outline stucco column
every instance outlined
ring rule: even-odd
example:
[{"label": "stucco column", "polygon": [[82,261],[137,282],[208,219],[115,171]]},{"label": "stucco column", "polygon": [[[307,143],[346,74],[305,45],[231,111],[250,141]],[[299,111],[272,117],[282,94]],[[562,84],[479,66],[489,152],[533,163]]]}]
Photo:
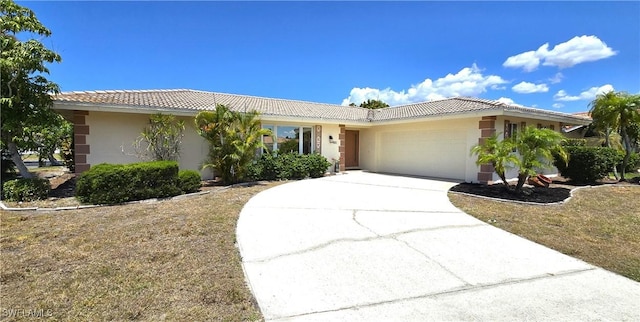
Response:
[{"label": "stucco column", "polygon": [[[483,144],[486,139],[490,137],[496,133],[495,124],[496,120],[496,116],[484,116],[479,122],[479,128],[481,132],[480,137],[478,140],[478,144]],[[491,183],[493,178],[494,167],[490,164],[484,164],[480,166],[480,170],[477,175],[477,179],[480,183],[487,184]]]},{"label": "stucco column", "polygon": [[74,132],[74,151],[75,173],[79,174],[89,169],[91,165],[87,163],[87,157],[90,153],[90,146],[87,142],[87,137],[90,133],[89,125],[86,122],[86,117],[90,113],[87,111],[83,111],[73,110]]},{"label": "stucco column", "polygon": [[339,149],[340,158],[339,162],[340,172],[345,172],[346,162],[346,149],[345,145],[346,137],[346,132],[345,125],[341,124],[339,124],[340,131],[339,136],[339,142],[340,140]]}]

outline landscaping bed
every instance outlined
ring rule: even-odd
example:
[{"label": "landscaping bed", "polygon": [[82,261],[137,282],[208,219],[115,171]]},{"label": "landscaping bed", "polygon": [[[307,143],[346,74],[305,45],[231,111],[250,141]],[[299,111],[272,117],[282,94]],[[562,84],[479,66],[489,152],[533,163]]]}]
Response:
[{"label": "landscaping bed", "polygon": [[[561,202],[571,196],[571,190],[578,187],[585,186],[584,184],[577,184],[562,177],[554,177],[549,187],[535,187],[527,185],[523,188],[524,194],[517,194],[512,191],[514,185],[512,184],[509,191],[503,184],[483,185],[485,184],[461,183],[451,188],[450,191],[455,192],[459,192],[473,195],[511,201],[515,201],[537,203],[543,204]],[[595,185],[597,186],[604,185],[634,185],[635,179],[629,180],[632,182],[620,182],[610,179],[599,180]]]}]

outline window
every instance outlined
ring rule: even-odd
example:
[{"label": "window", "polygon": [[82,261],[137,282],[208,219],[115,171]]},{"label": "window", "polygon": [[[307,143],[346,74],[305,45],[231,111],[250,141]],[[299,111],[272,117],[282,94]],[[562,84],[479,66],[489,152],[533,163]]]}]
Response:
[{"label": "window", "polygon": [[313,152],[313,127],[292,126],[264,125],[263,128],[271,130],[273,136],[263,136],[263,142],[267,147],[267,151],[277,151],[285,153],[294,152],[292,153],[309,154]]},{"label": "window", "polygon": [[510,123],[509,126],[509,137],[513,137],[517,134],[518,124],[516,123]]},{"label": "window", "polygon": [[[505,139],[516,136],[517,135],[518,125],[517,123],[506,123],[505,126],[505,133],[504,137]],[[517,149],[513,147],[512,152],[517,152]]]}]

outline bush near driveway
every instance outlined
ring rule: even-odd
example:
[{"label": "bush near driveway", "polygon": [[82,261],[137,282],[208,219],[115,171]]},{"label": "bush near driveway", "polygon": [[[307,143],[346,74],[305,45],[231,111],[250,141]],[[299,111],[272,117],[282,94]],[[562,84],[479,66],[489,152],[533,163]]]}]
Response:
[{"label": "bush near driveway", "polygon": [[330,165],[324,156],[317,153],[307,154],[308,155],[293,153],[283,153],[279,154],[273,153],[265,153],[249,167],[249,178],[252,180],[279,180],[302,179],[309,177],[314,178],[322,177],[325,173]]},{"label": "bush near driveway", "polygon": [[178,164],[174,161],[152,161],[122,165],[108,164],[100,164],[92,167],[80,176],[76,184],[76,196],[80,202],[96,204],[116,204],[131,201],[175,196],[182,193],[179,183],[178,170]]},{"label": "bush near driveway", "polygon": [[579,183],[592,183],[607,176],[614,166],[622,160],[618,152],[614,148],[598,147],[576,146],[566,146],[565,149],[569,155],[569,162],[560,161],[556,160],[554,164],[560,172],[563,177],[571,179]]}]

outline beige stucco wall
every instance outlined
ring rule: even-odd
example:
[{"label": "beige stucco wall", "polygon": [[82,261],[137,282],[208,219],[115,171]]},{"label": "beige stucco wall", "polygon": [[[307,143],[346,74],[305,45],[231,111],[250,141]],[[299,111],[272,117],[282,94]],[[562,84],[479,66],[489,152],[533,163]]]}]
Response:
[{"label": "beige stucco wall", "polygon": [[479,117],[448,120],[438,120],[399,124],[379,125],[369,128],[360,130],[360,164],[363,169],[378,172],[402,173],[412,175],[429,176],[468,181],[477,181],[478,168],[475,164],[475,157],[470,156],[469,151],[478,141],[480,134],[478,127]]},{"label": "beige stucco wall", "polygon": [[[142,130],[149,122],[150,114],[143,114],[104,112],[91,111],[85,119],[90,128],[90,133],[87,137],[87,142],[90,146],[91,151],[87,158],[87,162],[92,165],[100,163],[130,163],[142,161],[136,156],[132,143],[139,137]],[[179,163],[180,169],[191,169],[200,171],[204,179],[211,179],[213,174],[211,170],[200,170],[208,154],[208,143],[197,134],[194,124],[193,117],[182,117],[177,118],[183,120],[186,126]],[[264,125],[268,124],[284,126],[307,126],[314,127],[314,147],[315,145],[315,126],[322,125],[321,144],[321,154],[331,161],[332,158],[339,158],[339,126],[335,124],[320,124],[305,122],[298,123],[263,121]],[[330,134],[334,139],[332,144],[329,139]]]},{"label": "beige stucco wall", "polygon": [[[87,142],[90,146],[90,153],[87,157],[87,162],[92,165],[103,163],[130,163],[142,161],[136,155],[132,144],[139,136],[142,130],[149,122],[149,114],[116,113],[110,112],[108,113],[91,111],[85,119],[90,128],[90,133],[87,137]],[[191,169],[200,171],[202,164],[208,154],[208,146],[205,140],[198,135],[194,127],[193,118],[187,117],[177,117],[181,120],[184,120],[186,128],[180,155],[179,165],[181,169]],[[211,179],[212,173],[208,170],[202,170],[201,173],[204,179]]]}]

